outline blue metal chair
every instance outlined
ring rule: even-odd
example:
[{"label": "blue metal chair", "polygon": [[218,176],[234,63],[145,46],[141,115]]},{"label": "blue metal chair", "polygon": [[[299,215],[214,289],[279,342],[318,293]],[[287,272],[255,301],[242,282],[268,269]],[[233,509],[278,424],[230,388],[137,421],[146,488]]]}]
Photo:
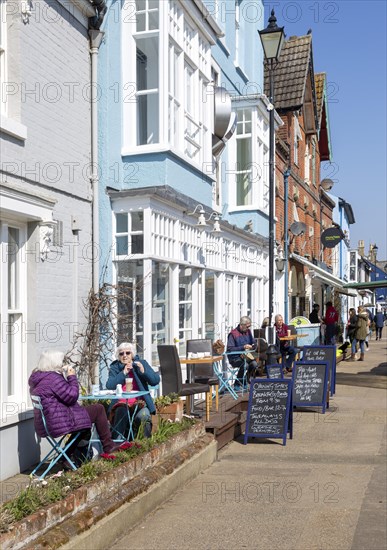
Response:
[{"label": "blue metal chair", "polygon": [[[77,470],[76,466],[66,452],[69,448],[81,435],[81,431],[75,432],[70,434],[65,434],[56,438],[51,436],[48,431],[45,417],[40,397],[31,395],[32,404],[34,409],[38,411],[41,416],[45,431],[47,435],[45,436],[52,448],[42,460],[30,474],[32,477],[41,468],[44,463],[49,462],[48,466],[39,479],[42,481],[47,474],[55,465],[60,459],[64,459],[68,463],[72,470]],[[68,441],[64,442],[67,436],[69,435]]]}]

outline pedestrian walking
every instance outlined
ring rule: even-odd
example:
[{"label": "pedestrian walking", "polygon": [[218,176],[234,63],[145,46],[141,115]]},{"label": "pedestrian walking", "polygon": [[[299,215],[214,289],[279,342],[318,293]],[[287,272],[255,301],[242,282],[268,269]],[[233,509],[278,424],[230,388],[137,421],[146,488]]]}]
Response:
[{"label": "pedestrian walking", "polygon": [[367,337],[369,321],[367,313],[363,306],[358,306],[358,312],[356,326],[355,337],[352,342],[351,355],[351,360],[355,360],[356,346],[359,342],[360,350],[360,356],[359,361],[364,361],[365,341],[366,337]]},{"label": "pedestrian walking", "polygon": [[384,323],[384,315],[382,311],[380,310],[375,314],[374,323],[375,321],[376,336],[376,340],[381,340],[382,338],[382,334]]},{"label": "pedestrian walking", "polygon": [[323,318],[323,322],[326,326],[325,337],[325,345],[336,345],[336,335],[338,323],[338,312],[334,307],[331,301],[326,301],[326,312]]}]

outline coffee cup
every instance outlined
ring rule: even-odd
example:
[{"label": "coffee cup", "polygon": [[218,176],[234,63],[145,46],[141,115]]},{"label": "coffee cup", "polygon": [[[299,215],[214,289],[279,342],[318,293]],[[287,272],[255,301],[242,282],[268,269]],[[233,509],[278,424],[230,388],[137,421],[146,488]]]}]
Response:
[{"label": "coffee cup", "polygon": [[126,378],[125,381],[125,390],[126,392],[130,392],[133,391],[133,379],[131,378]]},{"label": "coffee cup", "polygon": [[288,330],[287,332],[287,336],[290,337],[291,335],[291,330]]}]

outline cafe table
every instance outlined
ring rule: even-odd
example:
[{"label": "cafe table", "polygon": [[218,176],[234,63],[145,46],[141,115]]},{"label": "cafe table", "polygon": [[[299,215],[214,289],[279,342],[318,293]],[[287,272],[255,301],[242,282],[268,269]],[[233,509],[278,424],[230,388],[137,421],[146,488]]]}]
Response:
[{"label": "cafe table", "polygon": [[[221,367],[219,369],[219,362],[221,364],[223,357],[221,354],[216,356],[207,356],[184,358],[180,358],[180,363],[187,365],[187,374],[188,382],[190,383],[194,382],[194,365],[207,364],[212,363],[214,367],[214,371],[219,380],[220,380],[218,372],[221,371]],[[219,386],[216,386],[215,403],[216,411],[218,411],[219,405]],[[189,411],[192,413],[193,411]]]},{"label": "cafe table", "polygon": [[133,399],[137,399],[151,393],[148,391],[141,391],[123,392],[119,394],[112,390],[100,390],[98,394],[83,395],[79,396],[79,401],[100,401],[113,400],[118,402],[118,400],[126,400],[126,405],[129,428],[128,435],[127,437],[122,433],[119,430],[117,426],[112,429],[120,436],[114,441],[122,441],[134,439],[133,422],[138,410],[138,400],[134,405],[133,411],[131,412],[129,404],[129,400]]}]

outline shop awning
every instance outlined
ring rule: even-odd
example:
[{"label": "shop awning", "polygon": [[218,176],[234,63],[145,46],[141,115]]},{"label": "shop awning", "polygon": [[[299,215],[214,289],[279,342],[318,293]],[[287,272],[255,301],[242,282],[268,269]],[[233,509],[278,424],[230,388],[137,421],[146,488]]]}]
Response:
[{"label": "shop awning", "polygon": [[357,290],[363,290],[361,289],[368,290],[373,290],[379,288],[387,288],[387,280],[381,280],[377,281],[372,281],[355,283],[355,282],[350,283],[346,283],[343,288],[349,288]]},{"label": "shop awning", "polygon": [[324,270],[301,256],[294,253],[290,255],[290,259],[292,259],[304,265],[309,268],[309,273],[312,278],[316,278],[329,285],[333,287],[340,293],[352,296],[356,296],[356,293],[351,293],[345,288],[346,282]]}]

